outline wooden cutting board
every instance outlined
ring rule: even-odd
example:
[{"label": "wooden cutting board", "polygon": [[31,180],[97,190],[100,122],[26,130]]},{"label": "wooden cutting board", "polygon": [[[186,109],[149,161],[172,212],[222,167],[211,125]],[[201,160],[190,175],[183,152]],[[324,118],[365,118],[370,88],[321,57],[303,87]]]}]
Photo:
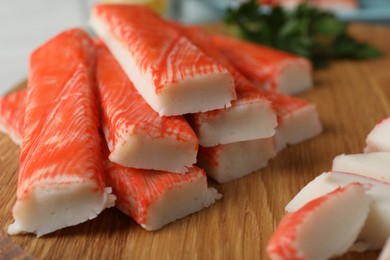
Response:
[{"label": "wooden cutting board", "polygon": [[[169,225],[156,232],[145,231],[131,219],[114,208],[105,211],[95,219],[74,227],[66,228],[38,239],[32,235],[21,235],[10,237],[14,244],[0,232],[0,259],[16,256],[21,259],[28,255],[41,259],[238,259],[266,259],[265,248],[278,223],[285,214],[284,207],[295,194],[307,183],[322,172],[330,170],[332,159],[337,155],[343,153],[358,153],[362,151],[367,133],[373,128],[377,121],[390,115],[390,27],[361,25],[356,24],[350,27],[354,35],[379,47],[385,54],[385,58],[368,61],[336,61],[327,69],[314,71],[315,88],[299,96],[316,104],[324,127],[323,134],[313,139],[286,149],[270,162],[267,168],[228,184],[220,185],[211,181],[211,185],[218,189],[224,197],[213,206]],[[0,225],[4,232],[12,220],[11,210],[15,201],[18,167],[19,148],[7,137],[0,134],[0,203]],[[350,253],[339,259],[376,259],[378,252],[367,252],[363,254]]]}]

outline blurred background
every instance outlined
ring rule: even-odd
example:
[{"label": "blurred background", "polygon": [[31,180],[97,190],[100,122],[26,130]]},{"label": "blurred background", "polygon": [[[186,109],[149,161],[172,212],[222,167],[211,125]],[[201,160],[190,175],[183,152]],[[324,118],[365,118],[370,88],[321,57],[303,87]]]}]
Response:
[{"label": "blurred background", "polygon": [[[90,7],[98,0],[14,0],[10,1],[0,0],[0,96],[27,77],[29,54],[38,46],[62,30],[70,27],[79,26],[86,28]],[[246,0],[121,0],[102,0],[109,3],[118,2],[147,4],[166,17],[190,24],[199,23],[213,23],[222,21],[227,8],[234,8]],[[339,20],[390,24],[390,0],[317,0],[313,0],[319,7],[334,11]],[[262,0],[267,5],[280,4],[288,8],[293,8],[300,0]],[[263,12],[267,11],[268,6],[263,6]],[[327,2],[334,2],[328,6]]]}]

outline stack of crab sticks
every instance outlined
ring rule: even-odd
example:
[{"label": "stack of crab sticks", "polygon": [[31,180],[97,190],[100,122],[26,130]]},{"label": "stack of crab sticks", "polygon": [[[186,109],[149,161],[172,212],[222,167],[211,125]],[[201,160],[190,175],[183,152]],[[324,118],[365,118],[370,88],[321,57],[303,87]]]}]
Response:
[{"label": "stack of crab sticks", "polygon": [[[277,88],[293,74],[291,81],[307,89],[311,68],[299,59],[293,60],[288,54],[284,59],[278,56],[279,68],[291,67],[268,75],[268,84],[257,84],[224,50],[225,46],[200,29],[165,21],[146,7],[135,5],[100,4],[93,7],[90,24],[100,38],[93,40],[81,29],[71,29],[59,34],[32,53],[30,63],[30,75],[27,89],[0,98],[0,129],[21,145],[20,168],[16,203],[13,209],[14,223],[9,226],[8,233],[35,233],[39,236],[94,218],[105,208],[115,206],[147,230],[156,230],[171,222],[208,207],[222,197],[216,189],[208,187],[207,175],[221,183],[237,179],[265,167],[269,159],[289,144],[295,144],[321,133],[321,125],[314,105],[282,93]],[[295,71],[310,73],[297,83]],[[259,71],[265,66],[261,62],[257,64]],[[294,62],[300,69],[294,70]],[[280,76],[284,79],[272,81]]]},{"label": "stack of crab sticks", "polygon": [[[378,123],[368,135],[366,141],[365,153],[358,154],[340,155],[334,158],[331,172],[323,173],[306,185],[286,206],[286,211],[290,213],[283,219],[269,244],[268,251],[271,259],[294,259],[298,258],[307,259],[324,259],[340,255],[350,251],[361,251],[384,249],[380,259],[388,259],[389,252],[390,222],[390,150],[388,146],[389,117]],[[351,190],[351,185],[361,186],[366,196],[356,195],[351,196],[347,195],[347,190]],[[299,215],[300,221],[293,222]],[[313,237],[319,238],[313,243]],[[313,250],[315,244],[317,244],[315,252]]]}]

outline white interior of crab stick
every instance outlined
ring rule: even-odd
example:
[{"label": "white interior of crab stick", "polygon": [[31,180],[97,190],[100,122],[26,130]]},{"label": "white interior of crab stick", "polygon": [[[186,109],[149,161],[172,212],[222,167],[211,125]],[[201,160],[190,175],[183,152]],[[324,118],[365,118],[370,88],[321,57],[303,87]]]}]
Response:
[{"label": "white interior of crab stick", "polygon": [[330,172],[328,173],[324,173],[316,178],[304,187],[288,204],[285,209],[289,212],[294,212],[310,201],[319,197],[339,187],[343,187],[352,183],[360,183],[371,186],[366,192],[372,197],[373,201],[368,218],[361,232],[355,247],[350,250],[363,251],[369,249],[378,249],[383,246],[388,236],[390,236],[390,222],[388,221],[390,218],[390,183],[385,182],[362,176],[350,173],[336,172]]},{"label": "white interior of crab stick", "polygon": [[340,155],[336,157],[333,161],[332,171],[349,172],[383,181],[390,182],[390,152],[372,152],[374,153],[360,154]]},{"label": "white interior of crab stick", "polygon": [[275,135],[276,151],[278,152],[285,148],[287,145],[291,145],[296,144],[313,137],[321,133],[322,129],[322,125],[319,118],[315,105],[311,104],[312,105],[305,106],[300,109],[296,110],[290,114],[284,117],[281,123],[277,126]]},{"label": "white interior of crab stick", "polygon": [[223,145],[219,145],[214,147],[201,147],[198,154],[198,162],[199,166],[205,169],[206,173],[215,180],[220,183],[225,183],[247,175],[262,168],[266,167],[269,159],[273,158],[276,154],[272,137],[262,139],[240,142]]},{"label": "white interior of crab stick", "polygon": [[13,210],[15,221],[8,228],[8,233],[13,235],[24,232],[36,233],[38,237],[65,227],[75,225],[94,218],[105,208],[114,206],[115,196],[111,194],[111,188],[106,188],[103,195],[96,190],[96,183],[80,182],[68,183],[53,185],[48,189],[45,183],[31,191],[28,198],[21,203],[17,201]]},{"label": "white interior of crab stick", "polygon": [[365,192],[365,188],[359,184],[353,184],[344,188],[338,189],[306,204],[297,211],[286,216],[281,222],[274,236],[271,240],[268,246],[267,251],[271,259],[303,259],[310,260],[327,259],[331,257],[338,256],[346,252],[354,242],[363,226],[368,215],[371,201],[370,197]]},{"label": "white interior of crab stick", "polygon": [[280,92],[291,95],[300,93],[309,89],[313,87],[313,83],[310,66],[306,66],[294,61],[289,62],[285,62],[280,70],[277,80],[277,88]]},{"label": "white interior of crab stick", "polygon": [[110,160],[124,166],[145,169],[165,170],[170,172],[183,173],[196,162],[196,157],[198,149],[198,145],[196,137],[192,139],[188,138],[188,141],[178,141],[175,136],[171,136],[167,135],[160,138],[153,138],[151,135],[144,131],[139,131],[135,134],[126,136],[116,144],[116,148],[109,156]]},{"label": "white interior of crab stick", "polygon": [[367,145],[364,151],[365,153],[380,151],[385,151],[390,152],[390,118],[387,118],[378,123],[374,128],[368,135],[366,139],[366,143]]},{"label": "white interior of crab stick", "polygon": [[274,135],[277,124],[275,113],[272,109],[268,100],[264,99],[255,99],[255,102],[243,99],[245,100],[237,100],[232,107],[225,109],[193,115],[189,122],[193,128],[199,139],[199,145],[206,147],[211,147],[220,144],[227,144],[237,142],[260,139],[270,137]]},{"label": "white interior of crab stick", "polygon": [[207,187],[207,176],[205,175],[195,181],[182,184],[164,192],[151,206],[149,210],[146,222],[141,224],[142,227],[150,231],[159,229],[168,224],[191,214],[199,211],[214,204],[216,200],[220,199],[222,195],[218,193],[216,189]]},{"label": "white interior of crab stick", "polygon": [[190,113],[203,112],[219,108],[232,106],[230,101],[234,98],[234,85],[233,78],[227,70],[219,73],[213,73],[201,76],[197,76],[176,82],[173,82],[157,95],[155,88],[152,84],[154,80],[142,74],[135,62],[133,57],[111,33],[107,25],[98,18],[93,11],[90,21],[90,25],[98,35],[102,38],[133,83],[139,92],[153,109],[162,116],[179,115]]}]

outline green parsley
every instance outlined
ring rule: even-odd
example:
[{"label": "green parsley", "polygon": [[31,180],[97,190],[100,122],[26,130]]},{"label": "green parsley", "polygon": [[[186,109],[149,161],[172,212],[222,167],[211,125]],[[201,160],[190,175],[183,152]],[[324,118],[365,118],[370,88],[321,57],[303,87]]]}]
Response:
[{"label": "green parsley", "polygon": [[252,0],[235,9],[228,9],[226,14],[225,21],[227,24],[233,27],[235,32],[241,37],[248,40],[302,56],[312,60],[315,67],[324,67],[328,64],[330,60],[339,58],[356,59],[366,59],[380,57],[382,54],[379,50],[365,43],[358,42],[347,33],[347,23],[338,20],[333,13],[320,10],[305,3],[301,4],[295,9],[291,11],[287,11],[280,7],[272,7],[269,12],[259,12],[259,4],[254,0]]}]

